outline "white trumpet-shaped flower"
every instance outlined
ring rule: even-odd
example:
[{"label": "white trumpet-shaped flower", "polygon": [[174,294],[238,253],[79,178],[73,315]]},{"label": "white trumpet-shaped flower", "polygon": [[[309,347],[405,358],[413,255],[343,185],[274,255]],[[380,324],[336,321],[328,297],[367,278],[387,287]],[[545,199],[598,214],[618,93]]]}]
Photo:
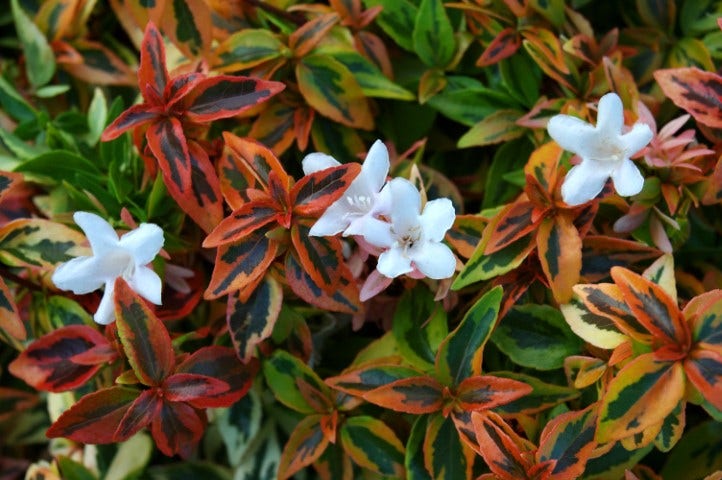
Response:
[{"label": "white trumpet-shaped flower", "polygon": [[121,276],[136,293],[155,304],[161,304],[161,279],[148,265],[161,250],[164,240],[162,228],[154,224],[143,223],[137,228],[119,237],[110,224],[96,214],[85,212],[76,212],[73,217],[88,239],[93,255],[78,257],[60,265],[53,274],[52,281],[60,290],[69,290],[76,294],[86,294],[105,286],[104,294],[93,320],[100,324],[108,324],[114,322],[114,281]]},{"label": "white trumpet-shaped flower", "polygon": [[644,179],[636,165],[629,158],[647,145],[654,135],[648,125],[638,122],[626,133],[622,133],[624,125],[623,105],[618,95],[614,93],[609,93],[600,98],[596,127],[578,118],[567,115],[557,115],[551,118],[547,127],[550,136],[563,148],[581,156],[581,162],[569,171],[562,185],[561,191],[563,199],[568,205],[580,205],[596,197],[603,189],[607,179],[612,178],[615,189],[620,195],[629,196],[639,193],[643,187]]},{"label": "white trumpet-shaped flower", "polygon": [[[342,196],[327,208],[310,230],[310,235],[317,236],[331,236],[343,231],[344,236],[361,234],[365,229],[365,224],[376,215],[385,213],[386,206],[379,201],[379,193],[385,183],[389,168],[389,158],[386,146],[378,139],[370,149],[359,174],[351,183]],[[307,174],[340,165],[333,157],[320,153],[313,153],[306,156],[303,160],[303,172]]]},{"label": "white trumpet-shaped flower", "polygon": [[365,240],[374,246],[385,249],[378,258],[377,269],[382,275],[391,278],[417,271],[429,278],[440,279],[451,277],[455,271],[456,259],[449,247],[442,243],[443,238],[455,219],[455,211],[451,201],[445,198],[428,201],[421,213],[421,196],[416,187],[408,180],[401,178],[395,178],[386,185],[381,195],[388,198],[390,223],[375,218],[366,223],[365,229],[362,233]]}]

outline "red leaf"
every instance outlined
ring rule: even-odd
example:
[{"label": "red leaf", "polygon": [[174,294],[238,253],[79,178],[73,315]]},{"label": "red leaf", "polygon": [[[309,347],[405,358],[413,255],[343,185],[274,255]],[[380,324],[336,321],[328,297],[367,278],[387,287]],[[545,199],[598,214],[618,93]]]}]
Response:
[{"label": "red leaf", "polygon": [[239,242],[220,246],[217,251],[215,265],[209,285],[204,295],[206,299],[213,299],[240,289],[246,285],[253,282],[263,276],[268,268],[275,258],[278,250],[278,242],[272,240],[267,237],[264,230],[257,230]]},{"label": "red leaf", "polygon": [[234,242],[241,241],[260,228],[268,224],[277,219],[280,214],[278,205],[270,199],[245,203],[222,221],[206,238],[203,243],[203,247],[210,248]]},{"label": "red leaf", "polygon": [[114,434],[121,420],[132,403],[141,394],[138,390],[117,386],[98,391],[84,396],[61,415],[46,432],[47,438],[65,437],[81,443],[102,444],[115,442]]},{"label": "red leaf", "polygon": [[192,176],[192,171],[190,155],[185,135],[180,121],[173,117],[165,117],[150,124],[146,134],[148,146],[156,159],[166,185],[174,197],[192,194],[191,180]]},{"label": "red leaf", "polygon": [[596,404],[583,410],[563,413],[549,421],[541,434],[539,442],[540,446],[536,454],[538,465],[552,461],[551,478],[555,480],[573,480],[578,478],[583,474],[587,462],[597,445],[594,439],[597,419]]},{"label": "red leaf", "polygon": [[687,378],[696,388],[706,400],[719,410],[722,410],[722,355],[718,352],[707,350],[695,349],[684,362],[684,368]]},{"label": "red leaf", "polygon": [[167,403],[163,402],[159,413],[151,423],[151,432],[158,448],[165,455],[172,456],[177,454],[183,458],[189,458],[203,434],[206,423],[205,416],[201,417],[201,413],[185,403]]},{"label": "red leaf", "polygon": [[291,238],[296,255],[303,269],[312,279],[317,287],[331,295],[337,288],[344,263],[341,242],[338,237],[317,237],[309,235],[310,227],[302,223],[298,223],[291,229]]},{"label": "red leaf", "polygon": [[325,169],[305,176],[295,184],[291,193],[294,213],[301,216],[317,216],[323,213],[329,205],[341,197],[351,183],[360,172],[361,168],[358,163],[350,163],[345,165]]},{"label": "red leaf", "polygon": [[183,210],[206,232],[212,231],[221,221],[223,217],[223,206],[221,197],[220,184],[213,165],[204,149],[197,143],[193,141],[188,141],[188,149],[191,166],[191,193],[186,195],[174,188],[169,188],[169,192]]},{"label": "red leaf", "polygon": [[37,394],[11,388],[0,387],[0,422],[17,415],[21,412],[32,407],[37,404],[39,399]]},{"label": "red leaf", "polygon": [[278,478],[282,480],[287,478],[293,475],[300,470],[316,461],[326,449],[329,442],[328,438],[324,435],[320,425],[320,415],[311,415],[301,420],[291,434],[282,452],[278,468]]},{"label": "red leaf", "polygon": [[205,78],[203,74],[196,72],[190,72],[173,78],[166,86],[163,96],[166,103],[165,110],[169,111],[189,93],[198,83],[200,81]]},{"label": "red leaf", "polygon": [[528,458],[528,452],[534,451],[534,445],[521,437],[497,414],[490,411],[472,414],[472,420],[475,430],[477,439],[482,457],[493,473],[503,480],[514,480],[527,478],[527,471],[531,466],[531,462]]},{"label": "red leaf", "polygon": [[115,283],[115,301],[116,323],[121,343],[130,364],[141,383],[150,386],[158,386],[171,372],[175,364],[175,357],[169,333],[164,325],[152,312],[143,300],[127,284],[120,276]]},{"label": "red leaf", "polygon": [[460,383],[457,389],[456,397],[459,402],[459,406],[464,410],[471,411],[485,410],[509,403],[532,392],[533,388],[529,385],[525,383],[511,379],[491,376],[476,376],[467,378]]},{"label": "red leaf", "polygon": [[222,159],[219,166],[221,174],[223,193],[230,205],[234,208],[238,208],[236,197],[238,192],[234,193],[227,190],[232,189],[239,190],[240,184],[236,178],[242,176],[245,180],[245,188],[258,188],[267,190],[270,172],[275,172],[282,184],[287,185],[291,183],[290,178],[275,155],[265,146],[252,139],[238,137],[228,132],[223,132],[225,146]]},{"label": "red leaf", "polygon": [[496,37],[490,42],[476,63],[477,66],[482,67],[492,65],[512,55],[518,50],[521,45],[521,40],[517,30],[511,27],[507,27],[498,33]]},{"label": "red leaf", "polygon": [[419,376],[398,380],[365,393],[362,397],[369,402],[396,411],[415,414],[431,413],[441,410],[443,403],[443,386],[433,378],[425,376]]},{"label": "red leaf", "polygon": [[9,365],[9,372],[39,390],[58,392],[74,389],[83,384],[88,380],[101,368],[100,364],[77,363],[72,358],[89,351],[98,346],[108,346],[108,342],[101,333],[89,326],[74,325],[60,328],[36,340],[13,361]]},{"label": "red leaf", "polygon": [[201,80],[194,87],[183,99],[185,117],[192,122],[204,123],[219,119],[231,117],[267,100],[285,88],[284,84],[279,82],[263,80],[240,76],[218,75]]},{"label": "red leaf", "polygon": [[172,402],[195,402],[194,405],[199,406],[199,402],[206,397],[216,397],[229,391],[229,385],[223,381],[209,376],[191,373],[177,373],[168,377],[163,383],[161,387],[163,391],[163,398]]},{"label": "red leaf", "polygon": [[158,414],[163,402],[159,395],[158,389],[154,388],[142,392],[133,402],[125,413],[119,424],[114,436],[114,441],[119,442],[125,441],[150,423]]},{"label": "red leaf", "polygon": [[722,76],[712,72],[703,71],[695,67],[686,68],[666,69],[654,71],[654,76],[664,93],[679,107],[687,111],[699,122],[712,128],[722,128]]},{"label": "red leaf", "polygon": [[166,60],[164,43],[161,34],[152,22],[147,23],[140,51],[140,64],[138,70],[138,85],[146,102],[150,102],[151,99],[160,99],[169,80],[169,76],[166,67]]},{"label": "red leaf", "polygon": [[210,346],[202,348],[189,357],[177,367],[175,375],[185,373],[211,377],[228,385],[228,391],[211,394],[207,392],[198,405],[192,400],[187,401],[192,405],[199,407],[226,407],[236,402],[247,393],[259,368],[258,362],[253,359],[245,365],[240,362],[232,348],[220,346]]},{"label": "red leaf", "polygon": [[[3,279],[0,276],[0,336],[8,336],[17,341],[24,341],[27,337],[27,333],[24,324],[20,318],[17,308],[13,299],[13,296]],[[0,190],[0,196],[4,193]]]},{"label": "red leaf", "polygon": [[140,127],[160,118],[161,112],[161,107],[150,107],[146,104],[141,104],[132,106],[123,112],[109,125],[104,130],[101,137],[101,141],[109,141],[115,139],[129,129]]},{"label": "red leaf", "polygon": [[494,226],[491,235],[484,251],[486,255],[496,252],[520,239],[536,228],[537,224],[532,221],[533,205],[529,202],[520,202],[511,204],[503,209],[497,216],[498,220],[489,224]]}]

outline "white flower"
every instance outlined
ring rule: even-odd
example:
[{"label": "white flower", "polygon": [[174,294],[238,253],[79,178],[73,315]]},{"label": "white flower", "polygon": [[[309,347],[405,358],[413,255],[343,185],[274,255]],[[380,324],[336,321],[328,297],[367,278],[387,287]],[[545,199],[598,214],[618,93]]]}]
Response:
[{"label": "white flower", "polygon": [[421,214],[421,194],[410,181],[402,178],[395,178],[387,184],[381,194],[388,197],[390,208],[390,223],[377,219],[372,219],[366,223],[365,229],[362,233],[365,240],[375,246],[386,249],[378,258],[377,269],[382,275],[392,278],[417,271],[431,279],[444,279],[452,276],[456,266],[456,259],[449,247],[441,242],[446,232],[455,221],[455,210],[450,200],[446,198],[438,199],[427,202]]},{"label": "white flower", "polygon": [[84,232],[90,244],[93,255],[75,258],[59,266],[51,277],[53,282],[60,290],[70,290],[77,294],[87,294],[105,285],[104,294],[93,320],[100,324],[108,324],[114,321],[114,283],[117,277],[123,277],[135,292],[155,304],[161,304],[161,281],[157,274],[145,265],[152,261],[162,248],[164,241],[162,229],[154,224],[143,223],[137,228],[123,235],[120,239],[112,226],[99,216],[88,212],[76,212],[73,218]]},{"label": "white flower", "polygon": [[615,189],[621,195],[626,196],[635,195],[642,190],[644,179],[639,170],[629,158],[649,143],[654,135],[648,125],[638,122],[627,133],[623,134],[624,121],[622,101],[616,93],[608,93],[599,100],[597,123],[596,127],[578,118],[567,115],[557,115],[551,118],[547,127],[550,136],[563,148],[579,155],[582,161],[568,172],[561,189],[563,200],[570,205],[580,205],[596,197],[602,190],[608,178],[612,178]]},{"label": "white flower", "polygon": [[[326,209],[310,230],[310,236],[331,236],[343,231],[343,236],[357,235],[364,231],[366,222],[376,215],[384,213],[386,206],[379,202],[379,193],[385,183],[389,168],[389,161],[388,152],[385,145],[378,139],[370,149],[359,174],[348,187],[343,195]],[[320,153],[313,153],[306,156],[303,161],[303,168],[305,175],[328,168],[340,165],[333,157]]]}]

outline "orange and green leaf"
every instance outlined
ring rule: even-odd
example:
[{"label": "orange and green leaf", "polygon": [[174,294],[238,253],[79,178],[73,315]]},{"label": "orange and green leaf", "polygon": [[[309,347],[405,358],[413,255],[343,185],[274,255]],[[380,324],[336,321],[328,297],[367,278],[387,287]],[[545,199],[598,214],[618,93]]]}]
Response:
[{"label": "orange and green leaf", "polygon": [[291,434],[289,439],[284,448],[279,462],[278,471],[278,478],[283,480],[292,476],[303,468],[308,466],[315,462],[323,453],[329,445],[329,440],[323,433],[320,426],[320,415],[311,415],[301,420]]},{"label": "orange and green leaf", "polygon": [[400,477],[404,476],[404,447],[393,430],[380,420],[369,416],[357,416],[346,419],[340,430],[341,444],[344,450],[356,464],[380,475]]},{"label": "orange and green leaf", "polygon": [[443,391],[444,387],[436,380],[426,375],[400,379],[367,392],[362,397],[367,401],[391,410],[407,413],[418,414],[437,412],[442,409],[444,395]]},{"label": "orange and green leaf", "polygon": [[699,123],[714,128],[722,128],[722,77],[716,73],[704,71],[694,67],[687,68],[666,69],[654,71],[654,76],[666,96],[679,107],[691,114]]},{"label": "orange and green leaf", "polygon": [[559,214],[543,221],[540,225],[536,240],[538,256],[543,270],[547,278],[556,301],[561,304],[569,302],[572,296],[572,287],[578,283],[582,264],[582,241],[578,231],[569,216]]}]

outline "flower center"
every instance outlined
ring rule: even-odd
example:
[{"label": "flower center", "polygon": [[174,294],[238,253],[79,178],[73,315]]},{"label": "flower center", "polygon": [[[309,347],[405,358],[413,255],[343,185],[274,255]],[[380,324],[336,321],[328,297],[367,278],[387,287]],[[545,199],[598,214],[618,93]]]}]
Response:
[{"label": "flower center", "polygon": [[372,206],[373,201],[371,196],[365,195],[347,195],[345,198],[350,208],[360,212],[366,212],[370,210]]},{"label": "flower center", "polygon": [[397,237],[397,243],[404,253],[413,248],[416,243],[420,240],[421,234],[421,230],[420,226],[415,226],[404,232],[404,234]]},{"label": "flower center", "polygon": [[120,248],[112,251],[107,254],[104,260],[105,265],[109,271],[109,275],[113,277],[117,277],[119,276],[128,281],[135,273],[135,263],[131,254],[125,250]]}]

